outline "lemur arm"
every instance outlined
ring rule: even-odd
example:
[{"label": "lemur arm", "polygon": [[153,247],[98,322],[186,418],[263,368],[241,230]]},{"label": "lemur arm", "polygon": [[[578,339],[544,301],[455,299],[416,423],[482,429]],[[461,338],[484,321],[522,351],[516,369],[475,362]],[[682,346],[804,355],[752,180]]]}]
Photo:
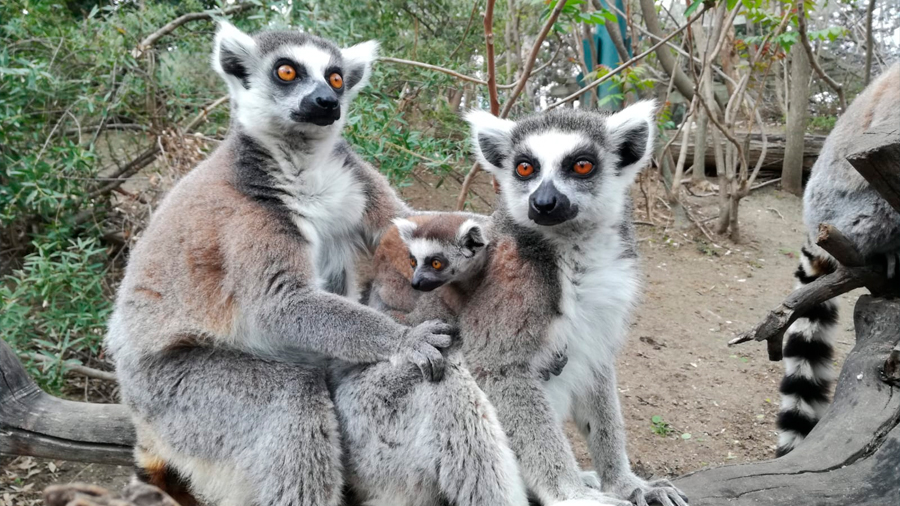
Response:
[{"label": "lemur arm", "polygon": [[314,353],[351,362],[371,362],[385,360],[400,351],[417,350],[432,356],[437,350],[420,350],[424,344],[438,345],[444,341],[442,328],[434,326],[411,329],[395,322],[387,316],[344,297],[326,292],[316,287],[312,260],[308,245],[289,225],[281,227],[277,224],[267,224],[256,234],[227,235],[225,253],[229,275],[227,283],[234,287],[236,323],[232,331],[234,339],[251,350],[268,354],[291,357],[297,353]]},{"label": "lemur arm", "polygon": [[543,381],[526,367],[524,371],[513,373],[495,371],[489,372],[473,370],[479,384],[495,407],[502,426],[507,429],[510,446],[516,454],[523,476],[529,488],[545,505],[568,499],[590,498],[592,492],[584,485],[578,465],[569,442],[547,399],[542,385]]}]

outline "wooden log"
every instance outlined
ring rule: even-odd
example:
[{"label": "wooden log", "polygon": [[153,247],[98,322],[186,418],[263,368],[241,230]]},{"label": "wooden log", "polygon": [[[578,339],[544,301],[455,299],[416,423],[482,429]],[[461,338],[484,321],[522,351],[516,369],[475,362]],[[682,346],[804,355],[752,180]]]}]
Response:
[{"label": "wooden log", "polygon": [[[767,135],[767,151],[761,171],[762,177],[777,177],[781,175],[786,143],[785,135]],[[804,143],[803,165],[805,173],[809,171],[817,158],[824,142],[825,136],[807,134]],[[762,151],[762,138],[760,134],[751,134],[748,158],[754,166]],[[712,138],[708,136],[705,157],[705,165],[709,174],[714,175],[715,163],[714,146]],[[694,143],[690,142],[687,148],[688,159],[693,159],[694,153]],[[675,140],[672,145],[672,149],[676,152],[680,151],[681,140]],[[747,135],[738,133],[737,138],[742,139]],[[728,141],[723,139],[722,144]],[[670,135],[674,134],[673,130]]]},{"label": "wooden log", "polygon": [[781,505],[802,506],[841,505],[894,506],[900,503],[900,397],[894,388],[883,383],[880,376],[883,364],[900,337],[900,301],[862,296],[857,303],[854,318],[857,334],[857,344],[847,357],[837,385],[834,402],[822,419],[798,447],[784,457],[774,460],[700,470],[675,480],[675,484],[689,496],[691,506],[746,506]]},{"label": "wooden log", "polygon": [[900,125],[881,125],[862,134],[853,151],[847,156],[847,160],[894,209],[900,212]]},{"label": "wooden log", "polygon": [[56,398],[43,392],[29,376],[13,351],[6,342],[0,340],[0,454],[16,456],[25,455],[47,458],[120,465],[129,465],[133,463],[132,453],[135,437],[130,415],[124,406],[116,404],[95,404],[69,401]]}]

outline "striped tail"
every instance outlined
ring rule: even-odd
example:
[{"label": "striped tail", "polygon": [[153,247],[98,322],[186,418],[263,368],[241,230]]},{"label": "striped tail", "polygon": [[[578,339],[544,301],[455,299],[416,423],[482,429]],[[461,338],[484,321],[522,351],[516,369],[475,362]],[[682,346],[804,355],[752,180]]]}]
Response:
[{"label": "striped tail", "polygon": [[[785,334],[783,356],[785,375],[780,385],[781,409],[777,421],[779,437],[776,455],[779,457],[788,453],[802,441],[817,423],[828,406],[830,393],[835,377],[833,365],[833,351],[834,330],[837,326],[838,314],[836,301],[832,299],[812,308],[792,324]],[[821,276],[833,272],[836,267],[835,261],[823,249],[809,245],[802,248],[801,262],[795,274],[801,286],[810,283]]]}]

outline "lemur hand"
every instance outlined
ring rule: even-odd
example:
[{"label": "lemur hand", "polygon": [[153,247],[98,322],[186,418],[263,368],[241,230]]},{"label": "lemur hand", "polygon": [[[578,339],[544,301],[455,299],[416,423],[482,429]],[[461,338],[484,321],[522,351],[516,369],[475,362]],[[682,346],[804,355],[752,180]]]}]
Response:
[{"label": "lemur hand", "polygon": [[438,320],[429,320],[415,327],[406,329],[402,336],[399,352],[406,359],[415,364],[420,370],[425,378],[430,381],[439,381],[443,378],[445,361],[440,349],[450,347],[457,332],[453,326]]},{"label": "lemur hand", "polygon": [[558,376],[561,374],[568,361],[566,349],[564,349],[554,353],[550,363],[545,367],[539,371],[543,380],[548,381],[551,375]]}]

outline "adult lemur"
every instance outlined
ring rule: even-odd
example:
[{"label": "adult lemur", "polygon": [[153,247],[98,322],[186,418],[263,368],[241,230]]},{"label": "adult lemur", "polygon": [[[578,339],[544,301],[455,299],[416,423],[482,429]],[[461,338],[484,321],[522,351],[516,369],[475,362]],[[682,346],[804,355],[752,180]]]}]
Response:
[{"label": "adult lemur", "polygon": [[229,86],[233,119],[229,136],[215,152],[175,186],[158,208],[131,255],[105,341],[116,363],[122,398],[132,411],[136,427],[138,475],[164,487],[185,479],[191,492],[222,505],[338,505],[341,501],[345,466],[339,428],[328,380],[352,377],[367,396],[345,395],[338,401],[344,411],[358,410],[358,417],[341,421],[369,426],[372,439],[393,457],[389,464],[358,474],[351,465],[349,481],[374,504],[419,504],[419,494],[442,496],[456,505],[525,505],[524,486],[493,410],[467,372],[450,364],[445,375],[443,349],[451,344],[451,327],[434,320],[410,329],[355,301],[355,258],[370,251],[393,217],[407,212],[382,175],[361,160],[341,138],[342,112],[367,79],[377,47],[373,41],[341,50],[328,41],[296,31],[263,32],[252,37],[224,23],[216,35],[213,65]]},{"label": "adult lemur", "polygon": [[[809,235],[802,251],[801,263],[795,274],[800,284],[807,284],[835,269],[834,260],[827,252],[814,245],[819,223],[831,223],[850,239],[865,258],[887,263],[888,275],[895,278],[900,277],[900,216],[845,159],[865,131],[885,125],[900,128],[900,63],[896,63],[886,71],[860,94],[836,123],[824,144],[804,193],[804,219]],[[833,365],[833,330],[837,324],[837,305],[833,299],[814,307],[786,331],[783,351],[785,375],[780,386],[782,397],[781,410],[777,423],[780,432],[777,453],[780,457],[791,451],[814,427],[826,409],[834,376]]]},{"label": "adult lemur", "polygon": [[[456,303],[466,362],[496,409],[529,488],[545,504],[581,498],[612,502],[616,501],[586,489],[585,481],[597,486],[597,475],[581,474],[561,425],[571,415],[585,436],[603,489],[642,506],[655,500],[667,505],[686,503],[676,488],[664,481],[648,483],[631,472],[625,448],[625,435],[616,388],[614,361],[626,335],[628,319],[638,293],[638,277],[628,189],[651,155],[654,128],[653,103],[643,102],[614,115],[560,110],[512,122],[479,112],[469,113],[477,159],[501,182],[501,207],[491,218],[489,258],[483,271],[451,288],[462,293],[462,304]],[[414,281],[442,280],[433,261],[454,245],[452,234],[442,234],[431,215],[398,224],[400,235],[406,239],[415,267]],[[398,276],[383,276],[381,286],[373,286],[372,294],[408,306],[409,297],[379,294],[380,290],[396,291]],[[545,381],[540,373],[566,350],[569,362],[560,374]],[[444,218],[443,227],[458,235],[457,248],[466,242],[463,217]]]}]

